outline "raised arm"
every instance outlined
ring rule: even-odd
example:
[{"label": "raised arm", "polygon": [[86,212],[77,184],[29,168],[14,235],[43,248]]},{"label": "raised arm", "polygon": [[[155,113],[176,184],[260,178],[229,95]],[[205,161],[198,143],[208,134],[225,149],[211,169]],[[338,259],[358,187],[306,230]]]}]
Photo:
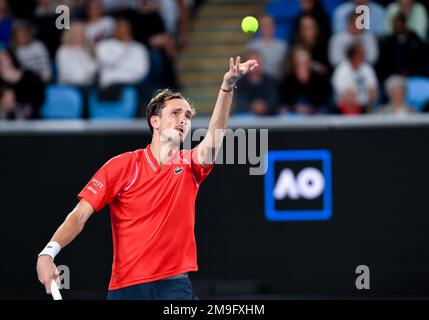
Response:
[{"label": "raised arm", "polygon": [[72,210],[63,223],[54,234],[51,240],[45,249],[40,254],[37,261],[37,272],[39,281],[46,287],[46,293],[50,294],[50,286],[52,279],[56,279],[59,275],[56,267],[53,261],[56,253],[62,248],[69,244],[83,229],[85,224],[94,211],[93,207],[86,201],[82,199],[73,210]]},{"label": "raised arm", "polygon": [[203,140],[198,146],[198,158],[200,163],[209,165],[213,163],[222,144],[229,115],[235,86],[238,80],[259,66],[256,60],[249,60],[243,63],[240,63],[240,57],[235,58],[237,59],[230,58],[229,70],[224,75],[223,80],[211,118],[207,134]]}]

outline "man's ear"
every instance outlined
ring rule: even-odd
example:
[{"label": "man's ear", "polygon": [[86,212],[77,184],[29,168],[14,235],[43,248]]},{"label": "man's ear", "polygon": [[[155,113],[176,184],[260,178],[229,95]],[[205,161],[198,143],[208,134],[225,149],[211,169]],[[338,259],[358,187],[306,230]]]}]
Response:
[{"label": "man's ear", "polygon": [[159,129],[159,117],[155,115],[150,118],[150,122],[154,131]]}]

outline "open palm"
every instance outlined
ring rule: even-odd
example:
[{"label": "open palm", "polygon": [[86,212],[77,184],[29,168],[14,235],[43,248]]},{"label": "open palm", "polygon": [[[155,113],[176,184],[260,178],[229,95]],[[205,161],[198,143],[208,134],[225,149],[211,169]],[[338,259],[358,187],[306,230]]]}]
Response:
[{"label": "open palm", "polygon": [[239,55],[235,60],[231,56],[230,60],[230,64],[229,69],[225,75],[224,76],[224,80],[228,85],[233,86],[235,85],[238,80],[244,76],[249,72],[253,71],[254,69],[258,67],[258,62],[255,60],[249,60],[243,63],[241,63]]}]

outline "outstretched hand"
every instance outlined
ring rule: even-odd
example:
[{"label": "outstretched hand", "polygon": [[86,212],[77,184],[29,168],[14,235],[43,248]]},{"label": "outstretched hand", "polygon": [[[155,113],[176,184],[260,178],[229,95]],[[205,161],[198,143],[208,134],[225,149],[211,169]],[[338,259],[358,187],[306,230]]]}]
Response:
[{"label": "outstretched hand", "polygon": [[230,64],[229,69],[225,75],[224,76],[224,81],[227,85],[232,87],[235,86],[236,82],[241,78],[258,67],[259,66],[257,61],[252,59],[247,61],[243,63],[240,62],[240,58],[239,56],[234,60],[231,56],[230,60]]}]

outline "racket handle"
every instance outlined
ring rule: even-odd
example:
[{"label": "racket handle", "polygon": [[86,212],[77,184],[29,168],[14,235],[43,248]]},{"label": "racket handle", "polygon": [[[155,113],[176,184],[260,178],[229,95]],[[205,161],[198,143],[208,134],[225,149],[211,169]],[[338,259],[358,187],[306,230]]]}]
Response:
[{"label": "racket handle", "polygon": [[62,297],[57,284],[55,280],[53,279],[52,278],[51,287],[51,294],[54,300],[62,300]]}]

